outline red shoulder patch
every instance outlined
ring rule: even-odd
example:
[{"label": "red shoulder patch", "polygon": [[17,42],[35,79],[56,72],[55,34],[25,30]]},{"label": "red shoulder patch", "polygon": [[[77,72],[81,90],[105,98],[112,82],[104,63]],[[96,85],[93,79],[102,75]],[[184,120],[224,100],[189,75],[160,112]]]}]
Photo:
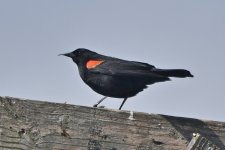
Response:
[{"label": "red shoulder patch", "polygon": [[101,60],[89,60],[88,62],[87,60],[86,67],[88,69],[92,69],[101,64],[102,63],[104,62]]}]

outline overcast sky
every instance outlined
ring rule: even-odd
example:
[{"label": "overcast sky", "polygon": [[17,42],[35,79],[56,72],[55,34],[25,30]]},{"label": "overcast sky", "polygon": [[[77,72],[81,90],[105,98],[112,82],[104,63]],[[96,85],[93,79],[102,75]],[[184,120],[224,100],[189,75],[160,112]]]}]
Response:
[{"label": "overcast sky", "polygon": [[[140,93],[136,96],[128,99],[123,108],[123,109],[141,112],[153,113],[189,117],[211,120],[225,121],[225,24],[225,1],[219,0],[214,1],[208,0],[190,0],[186,1],[174,0],[135,0],[113,0],[109,1],[101,0],[68,0],[64,1],[60,0],[40,0],[36,1],[26,0],[0,0],[0,96],[8,96],[38,100],[72,104],[77,105],[91,106],[97,102],[102,96],[94,92],[80,79],[76,65],[69,58],[56,56],[59,54],[69,52],[81,47],[93,50],[101,54],[108,55],[128,60],[132,60],[146,62],[161,68],[181,68],[190,70],[195,77],[193,78],[178,79],[174,78],[170,82],[166,82],[150,85],[149,88]],[[109,98],[101,104],[109,108],[118,109],[123,99]]]}]

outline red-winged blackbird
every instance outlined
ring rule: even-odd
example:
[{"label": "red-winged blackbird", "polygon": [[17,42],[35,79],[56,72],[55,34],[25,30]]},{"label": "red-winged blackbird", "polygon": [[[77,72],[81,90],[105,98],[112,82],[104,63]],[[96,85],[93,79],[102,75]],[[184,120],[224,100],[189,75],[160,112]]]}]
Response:
[{"label": "red-winged blackbird", "polygon": [[79,71],[80,76],[84,82],[96,92],[100,94],[105,96],[93,106],[95,107],[103,101],[106,97],[122,98],[124,99],[119,109],[121,109],[127,98],[134,96],[138,93],[144,90],[149,85],[158,82],[170,81],[170,77],[177,77],[181,78],[188,77],[194,77],[188,70],[180,69],[160,69],[156,68],[152,65],[145,63],[133,61],[129,61],[107,56],[102,55],[84,48],[79,48],[70,53],[60,54],[71,58],[77,64]]}]

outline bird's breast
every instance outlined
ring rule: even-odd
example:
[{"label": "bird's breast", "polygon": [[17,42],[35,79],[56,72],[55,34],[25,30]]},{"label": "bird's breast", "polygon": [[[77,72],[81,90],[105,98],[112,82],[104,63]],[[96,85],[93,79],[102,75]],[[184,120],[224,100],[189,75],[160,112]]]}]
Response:
[{"label": "bird's breast", "polygon": [[138,83],[134,78],[133,80],[130,78],[124,78],[106,75],[98,74],[96,74],[90,75],[90,73],[84,82],[89,86],[96,92],[102,95],[112,97],[121,98],[130,97],[135,95],[139,92],[146,88],[146,85]]}]

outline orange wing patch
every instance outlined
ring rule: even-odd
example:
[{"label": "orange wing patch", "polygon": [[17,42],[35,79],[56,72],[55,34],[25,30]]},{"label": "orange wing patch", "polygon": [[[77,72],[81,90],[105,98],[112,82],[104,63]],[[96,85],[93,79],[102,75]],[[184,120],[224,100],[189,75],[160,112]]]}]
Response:
[{"label": "orange wing patch", "polygon": [[92,69],[101,64],[102,63],[104,62],[100,60],[89,60],[88,62],[87,60],[86,67],[88,69]]}]

